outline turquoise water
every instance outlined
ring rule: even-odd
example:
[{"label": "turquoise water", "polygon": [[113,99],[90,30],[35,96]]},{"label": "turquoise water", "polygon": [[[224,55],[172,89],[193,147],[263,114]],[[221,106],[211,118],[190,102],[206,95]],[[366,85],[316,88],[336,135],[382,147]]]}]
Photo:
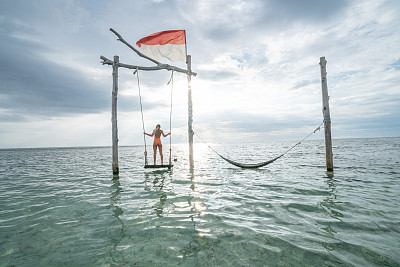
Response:
[{"label": "turquoise water", "polygon": [[[224,162],[204,145],[195,145],[195,170],[190,172],[188,166],[187,145],[173,145],[175,167],[170,171],[143,169],[143,146],[120,147],[120,178],[113,177],[111,169],[111,148],[61,148],[0,150],[0,266],[400,266],[400,138],[334,140],[333,144],[335,172],[326,173],[323,141],[317,140],[307,141],[271,165],[257,170],[241,169]],[[292,146],[292,141],[261,144],[214,146],[220,153],[238,161],[250,163],[272,158]],[[165,144],[165,157],[168,158],[168,150]]]}]

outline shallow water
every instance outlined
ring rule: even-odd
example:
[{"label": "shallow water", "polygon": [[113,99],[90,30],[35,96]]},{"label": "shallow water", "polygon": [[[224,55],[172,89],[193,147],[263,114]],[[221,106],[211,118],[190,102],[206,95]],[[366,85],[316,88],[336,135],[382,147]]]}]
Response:
[{"label": "shallow water", "polygon": [[[203,145],[195,144],[195,169],[190,173],[188,166],[187,145],[173,145],[173,158],[177,158],[172,171],[143,169],[143,146],[120,147],[120,172],[118,180],[111,172],[111,148],[64,148],[0,150],[0,207],[0,266],[195,266],[400,266],[400,152],[400,138],[334,140],[334,173],[326,172],[323,140],[307,141],[271,165],[255,170],[238,168],[228,164]],[[221,154],[238,161],[252,163],[272,158],[293,146],[292,141],[260,144],[215,146]],[[165,158],[168,159],[168,150],[165,144]]]}]

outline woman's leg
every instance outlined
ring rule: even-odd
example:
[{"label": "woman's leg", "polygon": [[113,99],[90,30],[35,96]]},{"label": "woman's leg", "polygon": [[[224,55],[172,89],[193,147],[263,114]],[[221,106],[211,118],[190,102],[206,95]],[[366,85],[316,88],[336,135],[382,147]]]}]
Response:
[{"label": "woman's leg", "polygon": [[159,146],[159,150],[161,161],[161,165],[163,165],[163,156],[162,149],[162,145],[160,142]]},{"label": "woman's leg", "polygon": [[156,165],[156,158],[157,148],[157,144],[155,143],[153,143],[153,147],[154,157],[153,155],[154,159],[154,165]]}]

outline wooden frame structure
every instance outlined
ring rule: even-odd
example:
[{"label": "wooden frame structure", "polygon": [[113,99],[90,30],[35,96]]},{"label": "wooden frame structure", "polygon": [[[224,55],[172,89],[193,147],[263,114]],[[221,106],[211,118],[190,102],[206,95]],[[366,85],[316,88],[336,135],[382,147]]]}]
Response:
[{"label": "wooden frame structure", "polygon": [[113,77],[112,100],[112,149],[113,159],[112,164],[113,174],[119,174],[118,153],[118,138],[117,115],[118,82],[118,69],[119,67],[135,70],[142,70],[147,71],[160,70],[164,69],[183,73],[188,76],[188,126],[189,148],[189,156],[190,168],[192,171],[194,167],[193,152],[193,134],[194,134],[192,125],[193,123],[192,98],[191,84],[191,76],[195,76],[198,74],[191,71],[191,56],[187,54],[187,61],[186,59],[187,69],[178,68],[178,67],[167,64],[163,64],[145,55],[135,48],[122,38],[120,34],[115,31],[114,29],[110,28],[110,31],[114,33],[118,38],[117,40],[120,41],[126,45],[138,55],[156,64],[156,66],[148,67],[125,64],[119,62],[119,56],[115,56],[113,61],[103,56],[100,56],[103,65],[112,65],[113,69]]}]

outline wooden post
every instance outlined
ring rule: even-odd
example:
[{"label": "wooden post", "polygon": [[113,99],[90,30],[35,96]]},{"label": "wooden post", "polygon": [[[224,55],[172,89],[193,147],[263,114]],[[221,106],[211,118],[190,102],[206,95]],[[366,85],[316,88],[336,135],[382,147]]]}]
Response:
[{"label": "wooden post", "polygon": [[112,142],[113,160],[112,164],[113,174],[118,174],[119,172],[118,157],[118,138],[117,117],[117,106],[118,84],[118,72],[119,56],[114,56],[113,69],[113,79],[112,100]]},{"label": "wooden post", "polygon": [[189,74],[188,75],[188,126],[189,156],[190,170],[194,170],[193,146],[193,136],[194,134],[192,125],[193,123],[192,97],[191,82],[191,55],[187,55],[187,69]]},{"label": "wooden post", "polygon": [[320,59],[321,77],[322,90],[323,114],[324,122],[325,138],[326,160],[326,165],[327,171],[333,171],[333,155],[332,150],[331,129],[331,123],[329,105],[329,98],[327,86],[327,81],[326,74],[327,76],[326,67],[327,60],[326,62],[325,57],[321,57]]}]

